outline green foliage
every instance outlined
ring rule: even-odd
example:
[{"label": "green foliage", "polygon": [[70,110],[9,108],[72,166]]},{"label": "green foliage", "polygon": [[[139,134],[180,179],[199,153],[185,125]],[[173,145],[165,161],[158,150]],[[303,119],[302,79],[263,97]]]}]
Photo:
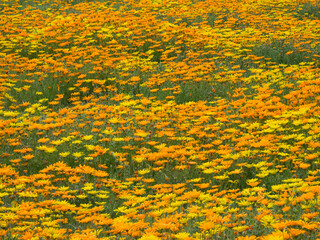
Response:
[{"label": "green foliage", "polygon": [[295,42],[285,39],[274,39],[267,43],[254,45],[252,53],[255,55],[265,57],[265,59],[269,59],[269,61],[278,64],[282,64],[293,65],[298,64],[302,62],[310,62],[313,60],[312,56],[319,53],[320,47],[319,45],[312,47],[306,44],[299,47],[295,47]]},{"label": "green foliage", "polygon": [[177,95],[175,99],[178,104],[183,104],[187,102],[208,101],[213,100],[214,96],[212,89],[213,89],[211,84],[206,81],[202,81],[196,82],[192,81],[188,82],[182,83],[180,85],[181,92]]},{"label": "green foliage", "polygon": [[297,8],[295,16],[299,19],[302,20],[306,18],[316,19],[320,19],[320,3],[318,2],[314,3],[310,2],[306,2],[301,5],[297,5]]}]

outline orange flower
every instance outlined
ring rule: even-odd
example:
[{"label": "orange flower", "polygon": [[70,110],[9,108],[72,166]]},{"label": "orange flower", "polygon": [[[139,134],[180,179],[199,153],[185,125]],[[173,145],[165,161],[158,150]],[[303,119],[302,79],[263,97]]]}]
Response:
[{"label": "orange flower", "polygon": [[76,176],[72,176],[68,178],[68,180],[69,182],[74,184],[80,182],[81,178],[81,177]]}]

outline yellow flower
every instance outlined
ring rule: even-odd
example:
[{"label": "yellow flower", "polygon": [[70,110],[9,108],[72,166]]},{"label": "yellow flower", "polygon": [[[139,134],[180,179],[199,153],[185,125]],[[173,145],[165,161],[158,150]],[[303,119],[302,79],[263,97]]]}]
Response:
[{"label": "yellow flower", "polygon": [[185,232],[181,232],[177,234],[175,234],[175,237],[178,239],[185,239],[189,237],[189,233]]},{"label": "yellow flower", "polygon": [[85,146],[89,152],[90,151],[91,151],[95,149],[95,146],[93,145],[85,145]]},{"label": "yellow flower", "polygon": [[50,147],[43,145],[36,148],[39,150],[42,150],[48,153],[51,153],[58,150],[54,147]]},{"label": "yellow flower", "polygon": [[111,119],[110,117],[109,122],[114,124],[119,123],[120,119],[115,117],[112,118]]},{"label": "yellow flower", "polygon": [[66,157],[71,154],[70,153],[70,152],[63,152],[58,154],[62,157]]},{"label": "yellow flower", "polygon": [[145,235],[138,239],[141,240],[160,240],[162,239],[152,234],[148,234],[146,235]]},{"label": "yellow flower", "polygon": [[150,169],[141,169],[143,170],[139,170],[138,173],[138,174],[143,175],[144,175],[150,172]]},{"label": "yellow flower", "polygon": [[146,158],[141,156],[138,156],[134,157],[134,160],[139,163],[140,163],[146,159]]},{"label": "yellow flower", "polygon": [[250,179],[246,181],[247,185],[252,186],[250,187],[255,187],[256,186],[260,183],[259,179],[255,178],[254,179]]},{"label": "yellow flower", "polygon": [[92,190],[93,188],[93,183],[85,183],[85,185],[82,189],[86,191]]},{"label": "yellow flower", "polygon": [[110,197],[106,194],[97,194],[96,197],[104,199]]},{"label": "yellow flower", "polygon": [[149,135],[149,133],[142,130],[137,130],[134,134],[135,136],[142,137],[147,137],[145,136]]},{"label": "yellow flower", "polygon": [[91,140],[93,137],[93,135],[85,135],[87,136],[83,136],[82,139],[85,140]]},{"label": "yellow flower", "polygon": [[203,173],[208,174],[214,173],[215,171],[215,169],[211,168],[203,170]]},{"label": "yellow flower", "polygon": [[262,217],[260,221],[263,225],[263,226],[268,227],[273,227],[271,226],[277,222],[274,218],[273,215],[266,215]]},{"label": "yellow flower", "polygon": [[4,111],[3,114],[5,117],[15,117],[19,115],[21,113],[17,112],[9,111]]},{"label": "yellow flower", "polygon": [[84,155],[83,154],[82,152],[76,152],[72,154],[74,157],[79,158]]},{"label": "yellow flower", "polygon": [[108,135],[109,135],[113,133],[115,131],[112,129],[107,129],[101,132],[105,134]]},{"label": "yellow flower", "polygon": [[82,199],[86,198],[88,196],[84,194],[80,194],[82,195],[78,195],[75,197]]},{"label": "yellow flower", "polygon": [[289,239],[289,235],[290,236],[288,233],[279,231],[277,231],[275,232],[270,234],[266,236],[262,236],[261,239],[262,240],[280,240]]},{"label": "yellow flower", "polygon": [[237,226],[232,228],[234,231],[241,232],[245,231],[250,228],[247,226]]}]

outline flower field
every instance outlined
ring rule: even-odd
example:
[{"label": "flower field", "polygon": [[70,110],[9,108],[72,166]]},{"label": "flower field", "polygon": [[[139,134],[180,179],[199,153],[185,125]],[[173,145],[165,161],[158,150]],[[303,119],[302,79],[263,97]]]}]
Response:
[{"label": "flower field", "polygon": [[320,2],[316,0],[94,0],[2,0],[0,6],[0,235],[5,240],[21,239],[25,240],[60,239],[150,240],[171,239],[196,240],[234,239],[241,240],[320,239]]}]

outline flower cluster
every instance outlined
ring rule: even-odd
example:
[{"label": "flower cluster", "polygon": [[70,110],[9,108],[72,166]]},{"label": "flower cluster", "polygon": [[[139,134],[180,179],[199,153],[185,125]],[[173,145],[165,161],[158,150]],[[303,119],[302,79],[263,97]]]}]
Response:
[{"label": "flower cluster", "polygon": [[138,239],[142,240],[179,239],[189,240],[204,239],[320,239],[320,169],[320,66],[320,26],[319,3],[315,0],[245,0],[137,0],[92,1],[76,0],[7,0],[0,3],[0,90],[0,236],[4,239]]}]

